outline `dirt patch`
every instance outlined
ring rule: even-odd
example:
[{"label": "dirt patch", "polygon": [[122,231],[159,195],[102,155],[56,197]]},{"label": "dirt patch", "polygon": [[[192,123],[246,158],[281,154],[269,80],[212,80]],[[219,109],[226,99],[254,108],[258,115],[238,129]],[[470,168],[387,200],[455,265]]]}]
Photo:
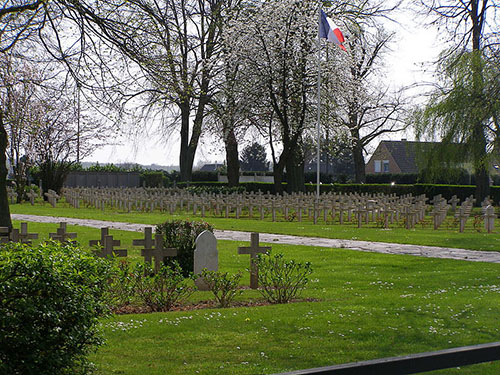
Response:
[{"label": "dirt patch", "polygon": [[[143,306],[125,305],[118,308],[112,309],[112,313],[117,315],[134,314],[145,314],[155,312],[189,311],[207,309],[211,309],[220,308],[216,302],[212,300],[207,301],[202,301],[195,303],[175,306],[169,310],[160,310],[154,311],[149,307]],[[238,301],[233,303],[228,307],[232,308],[249,307],[254,307],[271,305],[271,303],[267,301]],[[290,302],[290,303],[305,302],[319,302],[319,299],[309,298],[297,299]]]}]

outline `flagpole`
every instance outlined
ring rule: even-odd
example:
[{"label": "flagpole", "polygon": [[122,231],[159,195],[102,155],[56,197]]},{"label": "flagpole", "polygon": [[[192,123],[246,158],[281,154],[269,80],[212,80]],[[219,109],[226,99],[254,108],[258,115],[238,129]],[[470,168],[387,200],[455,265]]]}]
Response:
[{"label": "flagpole", "polygon": [[318,1],[318,45],[317,58],[318,62],[317,83],[317,130],[317,176],[316,182],[317,186],[316,193],[316,198],[319,204],[320,192],[320,132],[321,102],[321,68],[320,64],[321,52],[321,40],[320,36],[321,20],[321,1]]}]

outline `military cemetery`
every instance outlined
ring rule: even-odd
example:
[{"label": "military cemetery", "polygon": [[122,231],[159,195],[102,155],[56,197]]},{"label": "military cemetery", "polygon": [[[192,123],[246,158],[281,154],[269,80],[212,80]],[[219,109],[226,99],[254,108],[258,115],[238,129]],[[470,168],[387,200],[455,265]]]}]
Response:
[{"label": "military cemetery", "polygon": [[461,374],[500,375],[500,105],[500,0],[431,0],[386,2],[382,0],[316,1],[265,0],[251,1],[51,1],[5,0],[0,11],[0,374],[160,375]]}]

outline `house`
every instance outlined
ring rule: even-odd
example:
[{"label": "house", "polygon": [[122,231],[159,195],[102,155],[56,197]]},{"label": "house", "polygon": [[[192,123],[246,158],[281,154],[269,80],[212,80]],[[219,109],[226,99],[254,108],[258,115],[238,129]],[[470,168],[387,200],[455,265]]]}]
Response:
[{"label": "house", "polygon": [[418,173],[418,168],[416,162],[416,145],[422,142],[414,142],[403,139],[400,141],[381,141],[366,165],[365,170],[366,174],[385,173],[395,174],[408,173]]},{"label": "house", "polygon": [[224,164],[214,163],[216,164],[204,164],[200,169],[200,171],[207,172],[214,172],[223,167],[224,167]]}]

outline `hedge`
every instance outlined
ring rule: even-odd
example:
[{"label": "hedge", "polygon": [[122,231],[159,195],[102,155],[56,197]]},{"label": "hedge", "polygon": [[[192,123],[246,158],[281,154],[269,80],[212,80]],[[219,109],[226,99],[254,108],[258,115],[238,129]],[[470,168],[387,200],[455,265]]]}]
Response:
[{"label": "hedge", "polygon": [[[412,185],[398,184],[322,184],[319,190],[323,193],[331,192],[342,193],[368,193],[375,194],[377,193],[402,195],[411,194],[415,196],[424,194],[429,198],[439,194],[449,200],[454,194],[461,200],[475,194],[476,187],[472,185],[450,185],[428,184],[414,184]],[[263,182],[240,183],[239,186],[243,186],[247,192],[260,192],[275,194],[275,189],[274,184]],[[222,191],[226,188],[227,183],[219,182],[192,182],[190,183],[178,183],[177,186],[181,188],[187,186],[195,186],[216,187]],[[496,204],[500,203],[500,186],[491,186],[490,197]],[[316,184],[305,184],[306,192],[312,193],[316,192]],[[286,183],[283,183],[283,191],[286,191]]]}]

